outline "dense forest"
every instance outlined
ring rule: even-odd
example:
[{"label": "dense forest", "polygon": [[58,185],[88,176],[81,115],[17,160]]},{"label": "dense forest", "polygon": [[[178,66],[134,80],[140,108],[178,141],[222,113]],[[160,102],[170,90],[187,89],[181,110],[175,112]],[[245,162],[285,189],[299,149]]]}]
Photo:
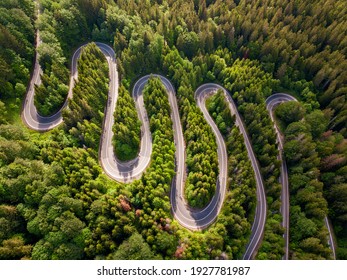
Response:
[{"label": "dense forest", "polygon": [[[202,208],[210,202],[215,192],[219,172],[216,139],[193,98],[198,86],[206,82],[213,82],[224,86],[235,101],[244,123],[260,166],[266,192],[268,210],[264,234],[256,259],[283,259],[284,247],[281,207],[280,165],[275,130],[265,105],[265,99],[275,92],[286,92],[296,97],[299,102],[286,102],[276,107],[275,118],[285,143],[284,154],[288,167],[290,199],[290,259],[332,259],[324,218],[328,217],[333,227],[338,259],[347,259],[347,74],[347,2],[343,0],[284,1],[276,0],[155,0],[151,1],[119,0],[2,0],[0,4],[0,259],[241,259],[249,240],[256,207],[256,183],[243,139],[222,93],[218,92],[209,98],[206,106],[224,138],[228,155],[227,194],[219,215],[213,224],[201,231],[191,231],[179,224],[171,214],[170,191],[175,173],[175,145],[170,107],[166,90],[158,78],[150,78],[143,92],[153,143],[153,148],[150,164],[140,179],[128,184],[119,183],[104,175],[98,156],[110,79],[106,58],[92,41],[105,42],[115,49],[120,83],[113,128],[115,157],[126,162],[138,156],[141,138],[141,126],[131,93],[135,82],[145,74],[159,73],[167,77],[175,86],[186,151],[186,169],[184,195],[190,207]],[[40,116],[54,115],[65,102],[68,94],[71,59],[76,48],[86,43],[78,63],[78,79],[73,90],[74,94],[63,112],[64,124],[43,134],[28,129],[21,120],[21,108],[37,55],[42,70],[41,83],[35,89],[35,104]]]},{"label": "dense forest", "polygon": [[115,154],[118,159],[122,161],[132,160],[136,157],[139,152],[140,146],[140,128],[141,124],[138,118],[136,110],[134,101],[130,94],[123,85],[119,90],[119,95],[117,101],[116,108],[118,109],[114,113],[114,117],[115,121],[113,129],[114,134],[113,138]]}]

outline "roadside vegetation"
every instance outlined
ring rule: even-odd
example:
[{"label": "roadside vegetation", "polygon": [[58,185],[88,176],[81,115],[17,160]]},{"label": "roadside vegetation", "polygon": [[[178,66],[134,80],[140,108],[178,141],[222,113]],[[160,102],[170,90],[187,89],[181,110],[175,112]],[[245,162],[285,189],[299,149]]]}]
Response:
[{"label": "roadside vegetation", "polygon": [[[173,81],[177,86],[177,93],[179,109],[181,117],[186,147],[187,178],[185,188],[185,195],[189,205],[193,207],[201,208],[207,205],[210,201],[215,192],[218,173],[217,146],[215,137],[210,127],[204,118],[202,113],[195,103],[194,96],[194,85],[198,84],[194,75],[194,66],[188,59],[182,59],[177,51],[173,50],[168,53],[164,58],[164,69],[169,69],[169,75],[173,77]],[[193,83],[188,81],[194,81]]]},{"label": "roadside vegetation", "polygon": [[[329,259],[332,257],[327,238],[328,232],[323,220],[328,213],[327,202],[323,195],[323,184],[320,179],[320,171],[319,169],[320,159],[314,137],[319,137],[327,129],[327,122],[323,114],[318,110],[306,115],[302,106],[296,102],[288,102],[280,105],[276,108],[275,112],[277,116],[282,122],[285,129],[284,133],[285,137],[284,152],[288,167],[290,198],[290,249],[292,259]],[[285,114],[289,111],[296,111],[297,115]]]},{"label": "roadside vegetation", "polygon": [[96,150],[98,149],[102,129],[101,129],[104,116],[104,110],[108,96],[109,72],[108,65],[105,56],[95,44],[91,43],[84,47],[82,51],[81,56],[78,62],[78,80],[75,85],[73,91],[73,97],[69,99],[68,108],[63,113],[64,124],[71,135],[78,139],[81,145],[92,148]]},{"label": "roadside vegetation", "polygon": [[69,1],[65,3],[62,1],[38,1],[40,11],[38,16],[37,25],[39,32],[40,41],[38,48],[39,60],[43,73],[41,77],[41,85],[36,87],[35,92],[35,105],[39,113],[43,116],[50,116],[57,112],[62,106],[67,98],[69,81],[69,64],[73,49],[77,47],[80,43],[85,41],[88,36],[88,31],[86,19],[81,12],[77,1]]},{"label": "roadside vegetation", "polygon": [[116,109],[114,116],[115,122],[113,128],[114,135],[113,138],[113,143],[116,157],[122,161],[126,161],[134,159],[138,155],[140,147],[141,138],[141,122],[139,121],[134,101],[127,89],[123,86],[120,86],[117,100]]},{"label": "roadside vegetation", "polygon": [[7,123],[11,116],[12,111],[18,111],[21,105],[21,101],[24,97],[26,92],[26,87],[29,81],[32,64],[35,53],[34,38],[34,6],[32,1],[22,0],[21,5],[17,5],[16,1],[2,1],[0,4],[0,88],[0,124]]},{"label": "roadside vegetation", "polygon": [[253,169],[245,146],[243,137],[235,123],[235,118],[232,114],[229,108],[222,91],[219,91],[207,100],[206,105],[210,114],[216,123],[225,140],[228,156],[228,191],[226,196],[224,205],[218,218],[217,223],[223,223],[226,229],[228,238],[225,243],[235,249],[231,251],[227,251],[227,256],[233,255],[236,259],[241,259],[246,245],[249,241],[251,227],[254,220],[256,201],[256,184]]},{"label": "roadside vegetation", "polygon": [[255,206],[254,178],[244,147],[244,141],[218,94],[210,100],[209,109],[225,138],[229,157],[228,197],[216,222],[204,231],[191,233],[172,218],[169,196],[175,169],[173,132],[166,92],[158,79],[151,79],[144,92],[145,104],[150,118],[153,146],[152,162],[141,179],[126,185],[112,181],[104,175],[98,161],[98,149],[108,88],[108,68],[104,57],[93,43],[86,47],[79,63],[79,78],[74,90],[74,95],[64,113],[65,125],[44,134],[28,131],[14,114],[19,116],[20,108],[32,70],[35,52],[35,26],[39,29],[42,42],[38,50],[43,71],[42,84],[36,88],[35,103],[40,114],[51,115],[61,108],[67,95],[71,57],[77,47],[93,40],[110,44],[115,48],[121,87],[115,118],[115,148],[118,159],[128,160],[137,155],[140,137],[139,124],[129,89],[138,78],[148,73],[161,73],[173,82],[176,91],[186,147],[186,178],[185,194],[190,206],[200,208],[206,205],[214,194],[218,175],[218,166],[215,137],[196,105],[193,92],[204,82],[216,82],[224,86],[235,99],[262,170],[269,209],[264,237],[257,259],[280,259],[283,254],[283,244],[280,209],[279,163],[275,132],[265,106],[265,98],[278,90],[294,91],[302,106],[292,103],[279,106],[276,113],[285,136],[285,156],[288,161],[290,192],[290,258],[295,259],[314,259],[331,258],[323,217],[329,215],[337,238],[338,259],[347,259],[347,194],[346,94],[347,37],[346,20],[347,2],[343,0],[286,1],[276,0],[239,1],[161,0],[156,1],[114,0],[39,0],[41,13],[37,20],[33,0],[3,0],[0,7],[0,259],[122,259],[126,258],[161,259],[232,259],[241,258],[249,237]]}]

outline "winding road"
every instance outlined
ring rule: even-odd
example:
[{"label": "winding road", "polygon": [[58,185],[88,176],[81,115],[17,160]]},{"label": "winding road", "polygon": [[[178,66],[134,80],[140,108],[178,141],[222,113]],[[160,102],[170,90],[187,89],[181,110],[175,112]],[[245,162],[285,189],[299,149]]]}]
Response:
[{"label": "winding road", "polygon": [[[251,231],[251,238],[246,248],[243,259],[248,260],[253,258],[262,240],[266,220],[267,208],[265,190],[259,166],[257,161],[249,138],[240,115],[237,109],[236,105],[231,96],[224,88],[217,84],[209,83],[201,86],[196,90],[195,95],[198,105],[202,111],[205,118],[212,128],[217,138],[218,147],[224,147],[218,150],[218,155],[220,170],[219,181],[221,185],[226,185],[227,167],[227,154],[225,148],[224,140],[217,127],[205,107],[205,100],[207,96],[220,90],[223,92],[231,113],[236,119],[235,123],[239,128],[243,136],[249,159],[250,159],[255,176],[257,188],[257,203],[255,219]],[[219,207],[222,206],[222,200]],[[225,191],[225,186],[222,190]],[[221,172],[226,172],[222,174]]]},{"label": "winding road", "polygon": [[[114,121],[113,113],[116,109],[118,94],[118,75],[115,54],[112,48],[104,43],[95,43],[105,56],[109,66],[109,89],[99,153],[99,159],[105,173],[113,179],[120,182],[127,183],[139,178],[149,164],[152,151],[152,141],[147,113],[145,109],[142,92],[144,87],[151,76],[159,77],[166,89],[171,107],[171,115],[173,123],[174,139],[176,147],[176,173],[173,180],[170,197],[173,216],[185,227],[192,230],[200,230],[205,228],[215,221],[221,209],[226,193],[227,171],[227,153],[223,137],[207,110],[205,105],[206,97],[222,89],[231,111],[236,117],[236,122],[245,140],[247,151],[253,167],[257,184],[257,205],[255,218],[252,228],[251,239],[246,249],[244,259],[251,259],[258,248],[262,239],[266,217],[266,198],[260,170],[247,134],[235,104],[226,90],[217,84],[206,84],[199,87],[195,93],[195,98],[198,105],[216,137],[219,168],[219,176],[217,181],[215,194],[208,205],[203,209],[193,209],[188,206],[184,198],[185,162],[185,147],[181,123],[174,89],[169,80],[159,75],[147,75],[138,80],[134,86],[132,94],[135,102],[139,118],[141,122],[141,147],[138,157],[128,162],[120,162],[115,156],[112,141],[113,133],[112,128]],[[62,112],[68,105],[68,101],[72,96],[75,83],[78,79],[77,63],[84,46],[80,46],[75,52],[72,57],[69,92],[66,101],[60,110],[52,116],[46,117],[42,116],[38,113],[34,104],[35,86],[41,83],[40,76],[42,72],[38,62],[39,58],[37,54],[32,76],[23,105],[21,117],[26,125],[31,129],[42,132],[55,128],[63,122]],[[37,31],[37,47],[40,43],[39,33]]]},{"label": "winding road", "polygon": [[[127,183],[140,178],[150,162],[152,150],[152,140],[149,126],[149,122],[142,95],[144,87],[151,76],[156,76],[160,78],[166,90],[171,108],[171,116],[173,123],[174,138],[176,149],[175,159],[176,163],[176,173],[172,182],[170,197],[173,217],[183,226],[191,230],[200,230],[205,228],[215,221],[221,209],[226,194],[227,168],[228,157],[223,137],[207,110],[205,104],[206,98],[220,90],[222,90],[231,112],[236,118],[236,124],[243,135],[246,147],[255,175],[257,190],[257,204],[255,216],[251,231],[251,236],[243,257],[246,261],[253,258],[262,240],[266,219],[267,207],[265,191],[258,163],[255,156],[248,136],[236,106],[229,93],[219,85],[211,83],[200,86],[195,93],[195,98],[198,105],[216,137],[219,169],[219,175],[216,186],[216,192],[209,204],[203,209],[193,209],[188,206],[184,198],[184,183],[186,174],[185,159],[185,146],[176,97],[175,90],[169,80],[159,75],[147,75],[138,80],[134,86],[132,92],[141,124],[141,141],[140,152],[136,158],[127,162],[121,162],[116,158],[112,143],[114,118],[113,114],[116,109],[118,94],[118,74],[114,50],[106,44],[97,42],[96,44],[105,56],[109,66],[109,74],[110,82],[102,134],[100,144],[99,159],[105,173],[111,178],[120,182]],[[23,105],[21,117],[26,125],[31,129],[42,132],[55,128],[63,122],[62,112],[68,105],[68,101],[72,96],[75,82],[78,78],[77,63],[79,57],[84,46],[80,46],[73,55],[71,67],[69,91],[65,102],[61,109],[53,115],[48,117],[41,116],[37,111],[34,104],[35,86],[41,83],[40,76],[42,72],[38,61],[39,57],[37,52],[32,76]],[[283,156],[283,137],[277,127],[273,115],[274,109],[278,104],[288,101],[297,101],[294,97],[284,93],[276,93],[265,101],[276,130],[279,149],[279,158],[281,162],[281,173],[280,180],[282,185],[281,200],[281,211],[283,218],[282,224],[285,229],[284,235],[285,243],[285,252],[284,259],[289,259],[289,195],[287,166]],[[326,216],[324,220],[329,233],[328,243],[332,249],[334,259],[336,259],[335,248],[328,219]],[[41,43],[38,30],[36,40],[36,49]]]}]

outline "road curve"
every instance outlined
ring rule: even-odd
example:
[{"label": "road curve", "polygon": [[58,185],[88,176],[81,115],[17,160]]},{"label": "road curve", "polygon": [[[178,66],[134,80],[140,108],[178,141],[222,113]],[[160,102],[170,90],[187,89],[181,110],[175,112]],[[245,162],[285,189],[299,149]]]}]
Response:
[{"label": "road curve", "polygon": [[227,155],[224,140],[216,125],[207,111],[204,103],[207,96],[212,94],[221,89],[224,94],[226,102],[227,101],[231,114],[235,115],[236,120],[235,123],[239,128],[244,138],[248,156],[251,161],[252,166],[255,176],[257,188],[257,202],[256,213],[251,232],[251,239],[246,248],[243,259],[248,260],[254,256],[262,240],[265,225],[267,210],[267,205],[265,191],[259,166],[253,151],[253,149],[237,108],[230,94],[224,88],[217,84],[209,83],[201,86],[196,90],[195,95],[198,105],[202,111],[206,120],[212,128],[213,131],[216,136],[218,148],[218,156],[220,171],[216,194],[212,199],[210,204],[215,205],[216,213],[218,214],[222,206],[226,190],[227,170]]},{"label": "road curve", "polygon": [[[247,246],[244,254],[243,259],[248,260],[253,258],[262,240],[265,224],[267,212],[267,205],[264,185],[263,182],[259,166],[257,161],[249,138],[240,115],[238,111],[235,103],[231,97],[230,93],[225,90],[224,88],[217,84],[210,83],[200,86],[197,91],[208,92],[215,92],[219,90],[222,90],[229,107],[230,111],[235,117],[235,123],[239,128],[244,138],[245,144],[247,150],[248,156],[251,161],[252,167],[255,175],[257,190],[257,203],[255,219],[254,220],[251,231],[251,237],[250,241]],[[223,180],[223,178],[219,180]]]},{"label": "road curve", "polygon": [[106,174],[111,178],[117,181],[125,183],[129,183],[134,180],[140,178],[149,164],[152,151],[152,141],[149,124],[147,113],[144,106],[144,102],[142,92],[144,87],[147,82],[148,78],[144,77],[139,80],[134,86],[132,94],[134,99],[140,121],[141,121],[141,141],[139,154],[136,158],[130,161],[124,162],[119,161],[115,156],[112,142],[113,134],[112,128],[114,123],[113,113],[115,112],[118,95],[118,75],[116,67],[115,59],[113,59],[113,68],[114,68],[110,74],[111,79],[110,83],[114,82],[116,86],[112,89],[110,88],[104,121],[103,132],[100,145],[99,158],[102,166]]},{"label": "road curve", "polygon": [[[172,213],[175,219],[183,226],[192,230],[200,230],[205,228],[215,221],[224,200],[226,189],[227,155],[223,138],[218,129],[209,115],[204,105],[205,97],[198,89],[196,92],[196,96],[198,104],[199,105],[212,128],[217,138],[219,155],[224,155],[219,157],[220,178],[217,184],[216,193],[209,204],[204,208],[199,210],[190,208],[187,204],[184,198],[185,163],[185,146],[181,122],[177,102],[175,90],[170,81],[161,75],[152,74],[142,77],[135,85],[133,91],[133,96],[143,97],[142,96],[143,87],[151,76],[159,77],[166,90],[171,110],[171,118],[173,122],[174,141],[176,148],[175,158],[176,164],[176,173],[173,179],[172,183],[170,196]],[[141,110],[145,111],[144,106],[139,106]],[[148,117],[144,120],[148,123]]]},{"label": "road curve", "polygon": [[[25,124],[30,128],[37,131],[45,131],[50,130],[58,126],[63,122],[62,113],[63,109],[67,108],[68,103],[68,99],[72,97],[72,90],[74,85],[75,79],[77,79],[78,74],[77,71],[77,60],[80,55],[81,51],[84,46],[79,47],[73,55],[72,62],[70,80],[70,85],[68,94],[67,98],[65,102],[59,111],[52,115],[47,117],[40,115],[37,110],[34,104],[35,85],[40,85],[41,81],[40,75],[42,74],[42,71],[38,61],[39,59],[38,53],[36,56],[33,73],[25,99],[21,116]],[[97,44],[105,55],[111,56],[112,48],[106,45],[101,43],[97,43]],[[37,34],[37,45],[41,44],[40,43],[39,34]]]},{"label": "road curve", "polygon": [[282,225],[285,231],[283,236],[285,243],[285,253],[283,257],[285,260],[289,260],[289,194],[288,175],[286,163],[283,152],[283,137],[280,132],[275,122],[274,115],[274,108],[283,102],[292,101],[298,101],[290,95],[283,93],[277,93],[272,95],[266,99],[266,106],[272,120],[274,124],[275,131],[276,131],[279,153],[279,160],[281,161],[280,180],[282,186],[281,195],[281,207],[282,221]]},{"label": "road curve", "polygon": [[178,220],[181,225],[192,230],[200,230],[205,228],[214,222],[218,215],[222,206],[226,192],[227,168],[227,154],[224,140],[216,125],[207,110],[205,105],[206,97],[211,93],[205,91],[204,86],[200,86],[195,93],[195,98],[198,106],[201,110],[206,120],[211,127],[217,139],[217,148],[219,167],[219,176],[216,185],[215,195],[212,198],[209,204],[204,209],[193,209],[188,206],[184,198],[184,186],[185,164],[184,141],[176,99],[172,87],[172,98],[169,98],[172,111],[172,118],[174,122],[173,128],[174,132],[174,137],[176,145],[176,175],[173,181],[170,198],[171,202],[173,216]]},{"label": "road curve", "polygon": [[[283,151],[283,137],[278,128],[275,122],[274,115],[274,108],[281,103],[291,101],[297,101],[297,99],[290,95],[285,93],[275,93],[267,98],[266,101],[267,110],[269,111],[272,122],[273,121],[277,137],[279,152],[279,158],[281,162],[281,171],[280,180],[282,185],[281,200],[281,211],[283,218],[282,225],[285,230],[284,236],[285,242],[285,252],[284,259],[287,260],[289,259],[289,200],[289,193],[288,174],[286,162],[284,158]],[[334,259],[336,259],[335,244],[332,235],[332,231],[329,224],[327,215],[324,219],[324,221],[329,233],[328,240],[329,245],[332,251],[332,255]]]}]

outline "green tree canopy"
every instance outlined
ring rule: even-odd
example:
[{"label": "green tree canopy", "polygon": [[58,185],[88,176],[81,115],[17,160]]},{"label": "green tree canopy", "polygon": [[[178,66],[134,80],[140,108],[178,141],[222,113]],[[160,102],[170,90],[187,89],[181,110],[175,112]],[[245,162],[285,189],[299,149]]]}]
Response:
[{"label": "green tree canopy", "polygon": [[149,246],[140,234],[136,232],[129,239],[124,241],[113,255],[112,258],[116,260],[146,260],[155,259],[155,257]]}]

